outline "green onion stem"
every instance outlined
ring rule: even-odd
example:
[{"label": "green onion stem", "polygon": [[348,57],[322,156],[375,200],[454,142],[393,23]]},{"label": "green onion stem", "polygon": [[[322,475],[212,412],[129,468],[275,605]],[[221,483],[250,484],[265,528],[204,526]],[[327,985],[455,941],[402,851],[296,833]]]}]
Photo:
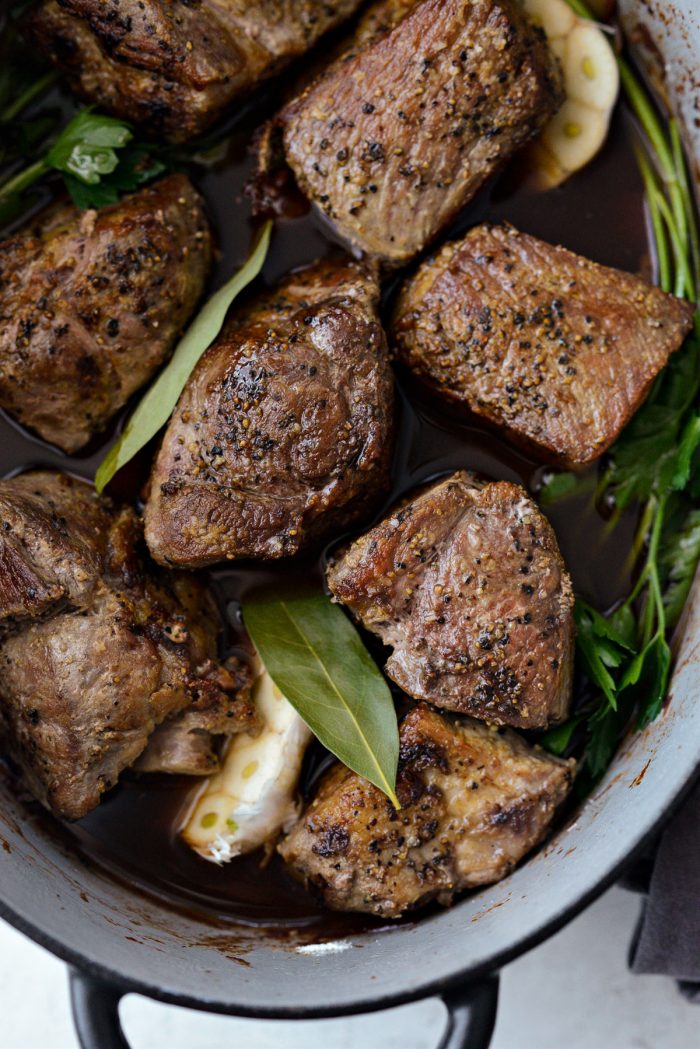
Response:
[{"label": "green onion stem", "polygon": [[[675,284],[676,294],[683,294],[684,287],[689,298],[694,298],[694,280],[690,274],[683,246],[694,224],[693,217],[688,208],[688,197],[684,165],[678,166],[678,154],[673,145],[674,121],[671,121],[671,142],[667,137],[658,115],[645,88],[624,57],[616,53],[621,82],[625,94],[651,145],[669,196],[671,219],[667,224],[677,263],[683,274],[677,274]],[[593,15],[582,0],[568,0],[571,7],[579,16],[592,19]],[[659,192],[657,200],[662,199]],[[681,249],[680,256],[678,252],[679,245]],[[682,160],[682,148],[680,154]]]},{"label": "green onion stem", "polygon": [[652,228],[658,268],[658,282],[660,287],[667,292],[671,291],[672,282],[667,235],[657,200],[657,187],[652,167],[641,149],[636,149],[636,155],[637,161],[645,187],[646,197]]},{"label": "green onion stem", "polygon": [[622,85],[626,95],[644,131],[651,143],[657,158],[665,180],[670,182],[676,178],[671,149],[665,137],[661,123],[641,83],[623,56],[618,55],[617,59]]},{"label": "green onion stem", "polygon": [[24,169],[8,180],[4,184],[0,185],[0,201],[19,194],[28,188],[50,169],[49,165],[44,159],[40,159],[33,164]]},{"label": "green onion stem", "polygon": [[[627,568],[631,572],[636,564],[642,551],[646,545],[656,508],[654,500],[649,500],[645,505],[640,521],[635,534],[632,546],[627,562]],[[631,594],[625,603],[633,599]],[[639,585],[639,579],[636,584]]]},{"label": "green onion stem", "polygon": [[[682,238],[668,202],[659,187],[649,160],[640,149],[636,149],[636,156],[641,175],[643,179],[655,236],[661,237],[656,244],[659,261],[659,283],[663,290],[668,292],[673,291],[680,296],[685,294],[692,301],[695,297],[695,289],[692,271]],[[661,218],[670,239],[676,269],[674,281],[671,276],[670,267],[666,264],[662,270],[662,259],[667,253],[666,236],[662,232]]]},{"label": "green onion stem", "polygon": [[5,123],[11,121],[20,113],[37,97],[45,92],[55,83],[58,78],[58,73],[55,71],[49,71],[29,85],[23,92],[0,113],[0,122]]},{"label": "green onion stem", "polygon": [[700,283],[700,240],[697,227],[695,202],[688,178],[687,168],[679,126],[677,120],[673,119],[670,122],[670,136],[674,162],[682,192],[687,221],[688,237],[690,243],[692,266],[696,289]]},{"label": "green onion stem", "polygon": [[628,100],[650,142],[664,182],[667,187],[675,224],[680,242],[684,241],[688,234],[688,222],[683,194],[673,154],[672,146],[666,137],[662,125],[644,88],[623,56],[617,56],[622,85]]},{"label": "green onion stem", "polygon": [[673,251],[676,268],[675,284],[674,293],[678,296],[685,297],[691,301],[695,301],[696,295],[685,247],[682,241],[668,202],[659,189],[655,190],[656,202],[667,227]]}]

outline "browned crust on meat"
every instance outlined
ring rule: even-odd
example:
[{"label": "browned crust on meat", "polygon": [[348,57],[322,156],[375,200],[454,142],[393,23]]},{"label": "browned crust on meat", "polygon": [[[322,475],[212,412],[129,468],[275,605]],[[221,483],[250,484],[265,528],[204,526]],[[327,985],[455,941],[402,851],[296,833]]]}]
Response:
[{"label": "browned crust on meat", "polygon": [[320,36],[353,13],[361,0],[227,0],[200,0],[196,3],[152,0],[42,0],[30,21],[34,38],[49,59],[67,75],[74,93],[174,141],[181,141],[200,133],[225,113],[234,100],[241,97],[313,46]]},{"label": "browned crust on meat", "polygon": [[103,209],[82,212],[70,205],[55,206],[0,246],[0,406],[45,439],[71,454],[86,444],[148,379],[170,354],[181,331],[200,299],[209,270],[211,249],[209,228],[199,195],[184,175],[171,175]]},{"label": "browned crust on meat", "polygon": [[358,620],[392,648],[385,672],[412,697],[493,722],[524,728],[540,728],[566,717],[571,699],[574,636],[572,587],[551,526],[522,488],[509,482],[479,483],[470,475],[461,471],[434,485],[397,510],[351,544],[329,568],[326,579],[333,595],[347,606]]},{"label": "browned crust on meat", "polygon": [[145,513],[146,538],[153,558],[163,563],[193,568],[242,557],[276,558],[293,555],[366,514],[388,491],[393,438],[393,380],[378,314],[379,288],[376,275],[361,265],[346,261],[319,263],[295,273],[232,318],[224,332],[199,362],[174,412],[155,463]]},{"label": "browned crust on meat", "polygon": [[[0,645],[0,731],[31,792],[60,818],[79,819],[97,805],[103,792],[115,784],[120,773],[137,759],[157,725],[193,704],[202,717],[207,706],[243,714],[237,693],[240,681],[216,664],[216,615],[199,583],[192,578],[159,576],[144,567],[141,525],[131,509],[117,510],[109,500],[97,498],[86,484],[56,472],[38,471],[0,482],[0,514],[3,536],[12,552],[13,565],[22,564],[22,579],[37,578],[40,600],[28,592],[18,603],[16,570],[9,583],[4,572],[7,562],[0,562],[0,617],[5,635]],[[207,722],[219,729],[222,719]]]},{"label": "browned crust on meat", "polygon": [[515,151],[538,132],[563,99],[559,66],[547,47],[542,32],[529,24],[517,4],[507,0],[423,0],[411,3],[392,2],[371,7],[353,45],[281,112],[286,159],[304,192],[325,212],[339,232],[357,247],[392,264],[404,263],[431,241]]},{"label": "browned crust on meat", "polygon": [[481,225],[473,229],[463,239],[446,245],[404,284],[396,306],[391,333],[392,349],[397,358],[444,398],[462,404],[506,433],[511,440],[552,461],[573,467],[596,459],[607,450],[642,403],[654,379],[692,328],[693,305],[651,286],[635,276],[603,266],[507,226]]},{"label": "browned crust on meat", "polygon": [[573,779],[574,763],[561,761],[534,749],[510,731],[493,731],[472,721],[448,719],[422,705],[411,711],[402,722],[397,794],[402,808],[398,812],[378,789],[339,763],[324,777],[313,800],[279,849],[291,872],[320,894],[325,904],[333,909],[370,912],[385,918],[395,918],[434,899],[446,905],[456,892],[501,880],[547,833],[557,808],[565,798]]}]

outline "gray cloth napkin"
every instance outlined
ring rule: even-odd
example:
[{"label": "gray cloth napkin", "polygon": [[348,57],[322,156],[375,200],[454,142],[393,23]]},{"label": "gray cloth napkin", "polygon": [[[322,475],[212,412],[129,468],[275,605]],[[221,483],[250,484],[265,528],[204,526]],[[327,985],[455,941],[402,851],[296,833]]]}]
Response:
[{"label": "gray cloth napkin", "polygon": [[646,902],[630,955],[630,963],[633,973],[664,974],[677,980],[684,996],[700,1004],[700,782],[691,792],[660,838],[653,865]]}]

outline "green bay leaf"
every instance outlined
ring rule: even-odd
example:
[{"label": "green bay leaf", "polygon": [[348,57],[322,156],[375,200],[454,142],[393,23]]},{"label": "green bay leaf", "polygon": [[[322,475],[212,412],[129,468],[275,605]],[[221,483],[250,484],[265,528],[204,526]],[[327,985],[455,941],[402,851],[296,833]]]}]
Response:
[{"label": "green bay leaf", "polygon": [[158,432],[167,422],[189,377],[200,358],[216,338],[221,330],[229,307],[242,290],[258,276],[264,264],[270,242],[272,223],[267,222],[246,262],[205,304],[177,346],[171,360],[145,394],[129,419],[122,433],[98,468],[95,479],[95,487],[100,494],[118,470],[134,457]]},{"label": "green bay leaf", "polygon": [[392,696],[387,683],[366,649],[357,631],[342,610],[322,592],[272,598],[266,594],[250,596],[243,604],[244,624],[271,678],[324,746],[350,768],[382,790],[398,809],[395,787],[399,748],[398,726]]}]

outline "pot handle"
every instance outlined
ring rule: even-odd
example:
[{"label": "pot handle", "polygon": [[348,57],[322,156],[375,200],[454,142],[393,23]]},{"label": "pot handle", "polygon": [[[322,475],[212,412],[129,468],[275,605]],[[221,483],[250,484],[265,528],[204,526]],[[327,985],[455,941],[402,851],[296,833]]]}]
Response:
[{"label": "pot handle", "polygon": [[446,1007],[448,1015],[447,1027],[440,1043],[438,1049],[487,1049],[490,1044],[496,1020],[498,997],[499,979],[497,973],[480,980],[444,993],[441,997]]},{"label": "pot handle", "polygon": [[73,1018],[80,1049],[130,1049],[121,1026],[118,1009],[123,993],[114,986],[86,972],[71,967],[69,971],[70,993]]},{"label": "pot handle", "polygon": [[[73,1017],[80,1049],[130,1049],[120,1023],[118,1007],[124,992],[88,973],[71,967],[69,976]],[[437,1049],[488,1049],[495,1024],[498,995],[498,976],[494,975],[461,988],[446,992],[441,996],[448,1013],[447,1027]]]}]

